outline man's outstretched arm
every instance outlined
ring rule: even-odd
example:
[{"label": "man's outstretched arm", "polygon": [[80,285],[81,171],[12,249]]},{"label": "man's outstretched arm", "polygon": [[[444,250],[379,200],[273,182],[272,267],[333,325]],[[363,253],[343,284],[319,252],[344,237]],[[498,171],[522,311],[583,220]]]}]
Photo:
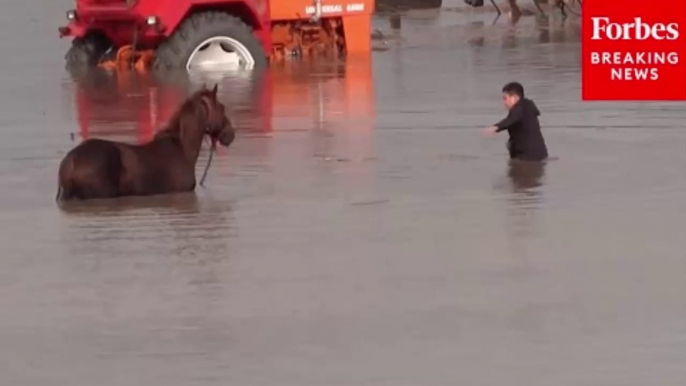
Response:
[{"label": "man's outstretched arm", "polygon": [[496,129],[496,133],[504,130],[520,122],[523,116],[523,108],[520,103],[512,108],[506,118],[499,122],[495,125]]}]

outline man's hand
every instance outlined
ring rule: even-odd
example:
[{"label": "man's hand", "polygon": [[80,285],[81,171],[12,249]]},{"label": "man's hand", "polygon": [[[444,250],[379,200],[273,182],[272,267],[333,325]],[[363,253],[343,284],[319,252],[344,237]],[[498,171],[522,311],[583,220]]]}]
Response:
[{"label": "man's hand", "polygon": [[492,126],[483,130],[483,135],[486,137],[495,137],[497,134],[497,128],[496,126]]}]

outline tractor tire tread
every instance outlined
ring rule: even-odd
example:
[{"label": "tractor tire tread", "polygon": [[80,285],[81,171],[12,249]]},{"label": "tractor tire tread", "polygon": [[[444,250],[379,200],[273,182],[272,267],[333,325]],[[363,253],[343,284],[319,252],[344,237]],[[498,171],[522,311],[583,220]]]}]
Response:
[{"label": "tractor tire tread", "polygon": [[75,38],[73,40],[70,48],[65,55],[66,68],[69,70],[87,69],[96,66],[101,58],[107,51],[110,48],[111,44],[104,36],[97,34],[90,34],[83,37]]},{"label": "tractor tire tread", "polygon": [[251,52],[255,61],[255,68],[267,67],[267,60],[262,47],[253,34],[253,29],[239,18],[224,12],[216,11],[195,13],[184,21],[174,34],[157,49],[154,66],[155,70],[169,70],[177,68],[185,68],[188,58],[196,47],[203,41],[213,36],[229,35],[238,40]]}]

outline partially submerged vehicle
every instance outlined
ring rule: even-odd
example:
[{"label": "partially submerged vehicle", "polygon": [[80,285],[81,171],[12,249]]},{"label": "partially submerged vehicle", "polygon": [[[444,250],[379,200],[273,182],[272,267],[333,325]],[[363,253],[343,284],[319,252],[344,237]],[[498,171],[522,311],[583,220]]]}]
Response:
[{"label": "partially submerged vehicle", "polygon": [[73,38],[72,46],[66,55],[67,67],[74,68],[98,66],[117,68],[134,66],[142,71],[149,68],[162,69],[208,70],[249,69],[264,67],[271,61],[320,56],[332,58],[353,54],[368,54],[370,50],[370,26],[375,4],[373,0],[107,0],[76,0],[76,9],[67,12],[68,24],[59,29],[60,36]]}]

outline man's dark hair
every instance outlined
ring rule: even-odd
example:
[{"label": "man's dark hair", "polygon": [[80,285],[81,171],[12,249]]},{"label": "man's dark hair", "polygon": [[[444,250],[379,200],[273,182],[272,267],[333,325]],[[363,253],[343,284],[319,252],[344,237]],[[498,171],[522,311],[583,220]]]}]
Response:
[{"label": "man's dark hair", "polygon": [[510,95],[517,95],[521,98],[524,98],[524,89],[523,87],[520,83],[516,82],[510,82],[503,87],[502,92],[506,93]]}]

